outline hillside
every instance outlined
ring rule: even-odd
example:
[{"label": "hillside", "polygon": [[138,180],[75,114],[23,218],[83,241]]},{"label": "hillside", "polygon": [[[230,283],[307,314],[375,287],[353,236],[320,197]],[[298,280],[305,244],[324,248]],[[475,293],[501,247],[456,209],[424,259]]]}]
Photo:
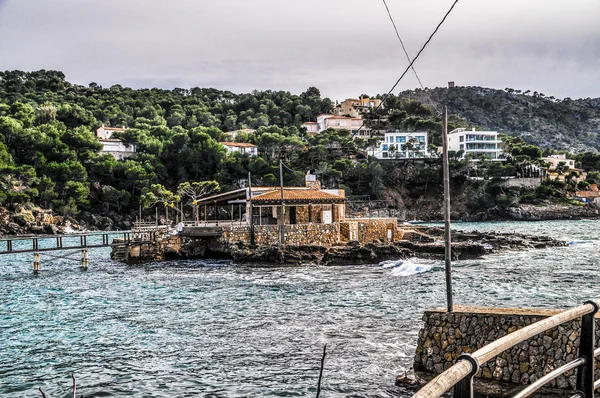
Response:
[{"label": "hillside", "polygon": [[[141,212],[148,217],[155,217],[154,206],[181,201],[190,208],[194,198],[183,188],[190,182],[206,182],[210,192],[244,187],[251,172],[253,184],[273,186],[279,184],[279,161],[284,161],[283,181],[287,185],[302,185],[307,171],[312,170],[326,188],[344,189],[346,194],[393,202],[392,207],[408,209],[415,217],[434,217],[439,206],[441,177],[438,158],[430,158],[427,163],[380,162],[367,156],[369,146],[379,143],[379,138],[355,139],[349,131],[329,129],[316,135],[307,134],[301,123],[316,119],[317,114],[331,112],[333,102],[313,87],[298,95],[283,91],[266,91],[238,94],[211,88],[133,89],[117,85],[106,89],[94,83],[84,86],[69,83],[62,72],[41,70],[33,72],[12,71],[0,72],[0,205],[15,216],[39,208],[52,210],[54,214],[83,221],[96,227],[125,226]],[[525,137],[530,142],[559,149],[586,149],[598,152],[600,100],[555,100],[513,92],[479,88],[460,87],[453,89],[418,90],[388,97],[383,108],[364,114],[372,128],[430,132],[432,154],[441,142],[441,103],[448,102],[450,110],[449,128],[479,126]],[[482,163],[474,169],[466,161],[453,163],[453,186],[462,193],[456,196],[458,211],[462,206],[484,212],[498,197],[501,203],[517,203],[523,195],[536,205],[541,200],[564,197],[564,192],[555,187],[545,187],[539,192],[506,192],[494,186],[475,186],[465,177],[488,168],[487,177],[514,176],[517,165],[511,161],[506,165]],[[95,132],[102,125],[127,128],[113,136],[138,148],[134,156],[121,160],[103,152]],[[219,142],[231,139],[225,132],[244,128],[257,129],[253,134],[240,133],[235,140],[257,145],[259,156],[228,152]],[[600,155],[578,154],[576,159],[586,171],[600,170]],[[521,158],[527,154],[542,155],[540,148],[528,148],[519,140],[512,140],[512,154]]]},{"label": "hillside", "polygon": [[454,114],[464,119],[472,125],[524,138],[527,142],[544,148],[548,147],[573,152],[593,151],[597,153],[600,149],[600,98],[574,100],[567,98],[561,100],[546,96],[542,93],[511,89],[501,90],[479,87],[459,87],[450,88],[418,89],[400,93],[399,98],[417,100],[430,107],[432,102],[437,109],[442,109],[443,103],[447,104],[449,114]]}]

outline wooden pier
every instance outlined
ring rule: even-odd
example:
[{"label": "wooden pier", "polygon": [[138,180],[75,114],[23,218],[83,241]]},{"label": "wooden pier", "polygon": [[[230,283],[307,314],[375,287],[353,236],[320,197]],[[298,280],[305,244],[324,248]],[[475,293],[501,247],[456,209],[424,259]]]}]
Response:
[{"label": "wooden pier", "polygon": [[[169,229],[165,226],[136,226],[135,230],[112,232],[95,232],[76,234],[48,235],[50,236],[8,237],[0,238],[0,256],[9,255],[33,253],[33,271],[37,273],[41,270],[41,256],[45,255],[53,259],[58,258],[77,261],[81,263],[81,269],[86,270],[89,264],[89,249],[107,247],[122,246],[127,247],[131,245],[152,244],[155,240],[158,233],[165,232]],[[50,252],[62,252],[72,251],[70,253],[64,254],[51,255]],[[79,258],[70,257],[75,253],[80,254]]]}]

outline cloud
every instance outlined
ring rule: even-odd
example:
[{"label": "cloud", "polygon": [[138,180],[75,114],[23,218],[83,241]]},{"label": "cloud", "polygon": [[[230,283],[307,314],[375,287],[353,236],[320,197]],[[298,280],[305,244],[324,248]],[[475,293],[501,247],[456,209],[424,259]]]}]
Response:
[{"label": "cloud", "polygon": [[[93,81],[106,86],[118,83],[135,87],[212,87],[239,92],[255,89],[281,89],[298,93],[310,86],[318,86],[323,94],[338,99],[363,93],[386,93],[407,65],[382,3],[355,0],[305,1],[279,0],[175,0],[167,2],[156,0],[55,0],[49,3],[30,0],[0,0],[0,69],[62,69],[71,81],[82,84]],[[462,0],[414,66],[426,87],[442,86],[452,79],[458,84],[531,89],[559,97],[599,97],[595,68],[600,55],[600,29],[596,21],[600,13],[600,4],[595,0],[527,0],[482,1]],[[453,0],[432,0],[425,2],[402,2],[387,1],[407,48],[413,57],[451,4]],[[408,74],[397,89],[415,88],[419,85],[412,74]]]}]

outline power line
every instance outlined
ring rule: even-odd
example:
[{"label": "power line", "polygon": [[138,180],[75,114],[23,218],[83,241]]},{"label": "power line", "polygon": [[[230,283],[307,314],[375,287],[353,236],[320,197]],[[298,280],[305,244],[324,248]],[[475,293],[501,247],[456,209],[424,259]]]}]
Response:
[{"label": "power line", "polygon": [[[404,53],[405,54],[408,61],[411,62],[411,59],[400,36],[396,25],[386,1],[387,0],[383,0],[383,3],[387,11],[390,20],[392,24],[395,31],[397,37],[400,43]],[[424,87],[414,67],[415,66],[411,67],[414,74],[422,89]]]},{"label": "power line", "polygon": [[[383,0],[384,5],[387,11],[390,21],[391,21],[398,39],[409,63],[412,61],[404,45],[403,41],[400,36],[396,25],[386,1],[387,0]],[[430,95],[427,93],[425,93],[427,101],[429,102],[429,104],[434,110],[437,114],[441,113],[431,99]],[[411,68],[421,88],[424,89],[424,86],[421,81],[413,65]]]},{"label": "power line", "polygon": [[[415,62],[419,57],[435,35],[441,26],[445,21],[449,15],[452,11],[459,0],[455,0],[454,2],[435,29],[421,48],[415,57],[410,63],[396,82],[384,97],[383,99],[373,112],[377,111],[404,77],[406,74],[412,67]],[[364,121],[357,131],[356,135],[364,127],[365,123]]]}]

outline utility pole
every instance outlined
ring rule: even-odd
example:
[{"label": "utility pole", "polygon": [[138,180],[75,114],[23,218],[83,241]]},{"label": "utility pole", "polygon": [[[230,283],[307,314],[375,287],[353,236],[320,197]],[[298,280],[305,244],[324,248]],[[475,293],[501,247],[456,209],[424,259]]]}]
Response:
[{"label": "utility pole", "polygon": [[448,155],[448,125],[447,106],[444,106],[443,131],[442,130],[443,148],[443,176],[444,198],[443,206],[444,214],[444,223],[445,259],[445,273],[447,300],[447,311],[452,313],[453,309],[452,279],[451,270],[451,242],[450,209],[450,179]]},{"label": "utility pole", "polygon": [[280,244],[283,245],[285,244],[285,214],[284,201],[283,178],[283,164],[281,158],[280,160],[280,165],[279,163],[280,171],[280,194],[281,198],[280,202],[281,210],[281,214],[280,235]]},{"label": "utility pole", "polygon": [[255,233],[253,219],[253,215],[252,194],[252,189],[251,174],[252,173],[248,172],[248,176],[249,196],[249,211],[250,233],[250,245],[253,246],[255,245]]}]

